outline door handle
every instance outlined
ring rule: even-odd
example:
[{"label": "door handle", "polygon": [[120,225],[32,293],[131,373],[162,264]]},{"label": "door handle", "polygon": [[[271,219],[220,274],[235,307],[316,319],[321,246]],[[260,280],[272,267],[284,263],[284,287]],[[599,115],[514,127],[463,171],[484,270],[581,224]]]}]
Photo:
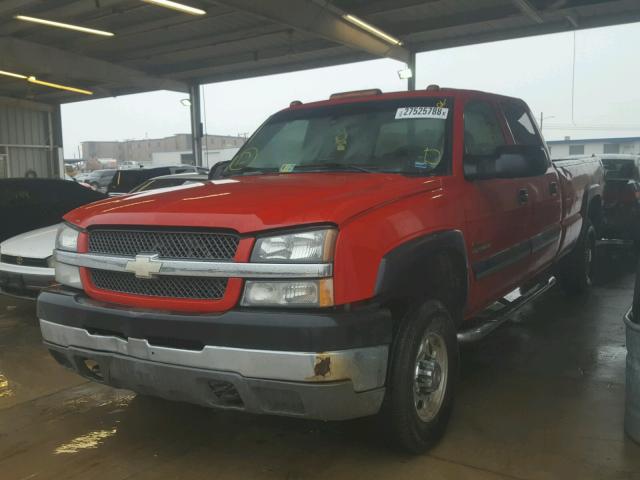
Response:
[{"label": "door handle", "polygon": [[519,190],[518,195],[518,200],[520,205],[523,205],[528,203],[529,198],[529,194],[527,188],[523,188]]},{"label": "door handle", "polygon": [[551,195],[557,195],[558,193],[558,186],[557,182],[551,182],[549,185],[549,191]]}]

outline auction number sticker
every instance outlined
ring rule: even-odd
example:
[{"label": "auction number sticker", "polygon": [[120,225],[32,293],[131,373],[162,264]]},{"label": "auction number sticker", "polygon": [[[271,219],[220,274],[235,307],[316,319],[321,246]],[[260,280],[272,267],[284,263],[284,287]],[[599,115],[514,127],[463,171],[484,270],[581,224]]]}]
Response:
[{"label": "auction number sticker", "polygon": [[419,106],[417,107],[402,107],[397,109],[395,119],[416,119],[420,118],[439,119],[447,119],[449,110],[450,109],[443,107]]}]

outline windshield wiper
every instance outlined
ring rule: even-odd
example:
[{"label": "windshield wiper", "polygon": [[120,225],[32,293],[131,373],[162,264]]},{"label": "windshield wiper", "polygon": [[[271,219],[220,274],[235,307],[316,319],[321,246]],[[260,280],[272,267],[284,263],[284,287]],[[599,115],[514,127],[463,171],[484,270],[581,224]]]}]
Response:
[{"label": "windshield wiper", "polygon": [[222,175],[223,177],[227,177],[247,175],[253,175],[253,174],[257,175],[269,173],[277,173],[279,169],[271,168],[263,168],[249,167],[245,167],[238,170],[232,171],[234,170],[225,169]]},{"label": "windshield wiper", "polygon": [[377,170],[353,164],[346,164],[335,162],[329,163],[321,163],[311,164],[295,165],[295,171],[326,171],[330,170],[349,171],[353,171],[369,173],[375,173]]}]

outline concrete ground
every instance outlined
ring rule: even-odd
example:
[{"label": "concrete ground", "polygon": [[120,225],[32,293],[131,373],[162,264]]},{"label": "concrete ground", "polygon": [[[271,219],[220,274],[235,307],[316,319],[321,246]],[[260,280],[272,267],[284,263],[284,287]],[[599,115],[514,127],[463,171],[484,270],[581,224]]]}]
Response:
[{"label": "concrete ground", "polygon": [[387,450],[369,419],[340,423],[322,423],[215,411],[189,405],[145,398],[88,382],[56,365],[41,345],[34,304],[5,298],[0,299],[0,479],[62,479],[259,479],[346,478],[513,479],[640,479],[640,447],[623,435],[624,375],[625,348],[622,316],[631,302],[634,260],[620,250],[613,250],[591,296],[569,299],[557,287],[519,313],[516,318],[482,342],[462,351],[462,372],[456,407],[445,439],[428,454],[412,458]]}]

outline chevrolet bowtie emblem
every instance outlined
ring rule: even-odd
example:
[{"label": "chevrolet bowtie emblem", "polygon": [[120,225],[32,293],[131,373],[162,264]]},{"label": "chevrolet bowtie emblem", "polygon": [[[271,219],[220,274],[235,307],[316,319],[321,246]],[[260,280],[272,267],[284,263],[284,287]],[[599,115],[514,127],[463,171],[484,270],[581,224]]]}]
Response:
[{"label": "chevrolet bowtie emblem", "polygon": [[131,260],[127,262],[125,269],[128,272],[134,273],[137,278],[145,278],[147,279],[152,278],[159,273],[162,267],[162,262],[158,260],[159,254],[140,254],[135,256],[135,260]]}]

